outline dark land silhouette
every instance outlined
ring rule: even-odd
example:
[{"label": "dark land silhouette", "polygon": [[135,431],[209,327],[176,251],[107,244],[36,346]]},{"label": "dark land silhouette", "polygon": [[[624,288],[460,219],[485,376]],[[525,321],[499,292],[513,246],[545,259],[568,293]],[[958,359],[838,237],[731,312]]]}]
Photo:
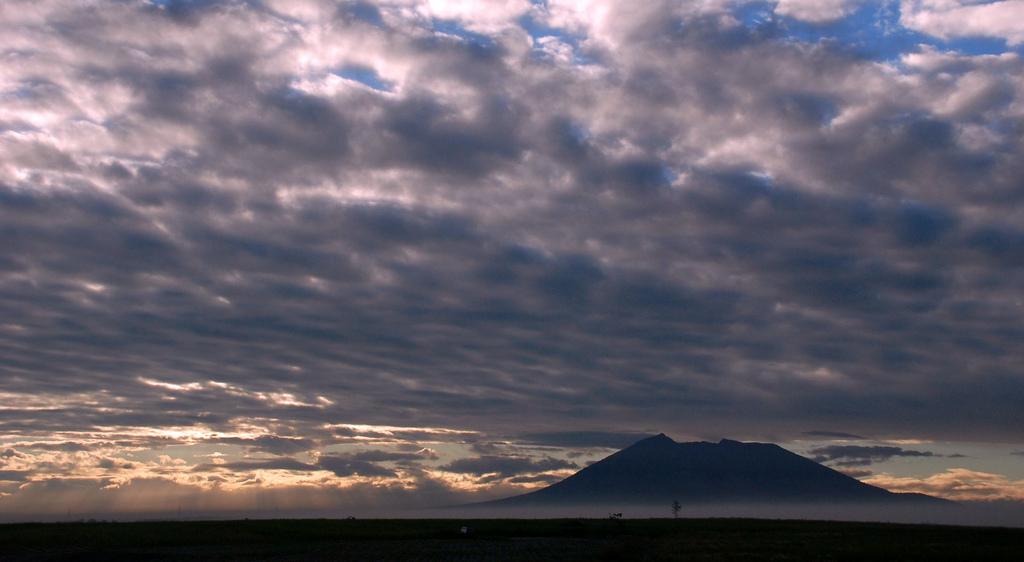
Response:
[{"label": "dark land silhouette", "polygon": [[871,523],[726,519],[662,519],[456,519],[298,520],[16,524],[0,525],[0,560],[15,562],[61,561],[214,560],[357,560],[361,561],[486,560],[773,560],[844,561],[885,560],[917,561],[954,560],[1019,560],[1024,530],[1012,529]]},{"label": "dark land silhouette", "polygon": [[925,505],[933,507],[956,506],[953,502],[921,494],[898,494],[865,483],[774,444],[741,442],[724,439],[717,443],[705,442],[677,443],[662,433],[642,440],[583,469],[566,479],[534,492],[477,505],[492,507],[545,507],[587,504],[663,505],[667,509],[676,500],[688,504],[798,504]]}]

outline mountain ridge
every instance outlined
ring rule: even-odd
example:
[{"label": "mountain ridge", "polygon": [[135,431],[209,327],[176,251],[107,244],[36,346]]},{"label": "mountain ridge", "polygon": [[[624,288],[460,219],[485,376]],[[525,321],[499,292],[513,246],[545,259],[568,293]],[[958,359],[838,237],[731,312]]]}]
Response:
[{"label": "mountain ridge", "polygon": [[477,505],[502,506],[544,506],[615,503],[660,504],[675,500],[689,504],[712,503],[750,503],[907,504],[954,505],[950,501],[921,494],[899,494],[863,482],[772,443],[743,442],[724,438],[716,443],[704,441],[679,443],[662,433],[643,439],[584,468],[563,480],[539,490]]}]

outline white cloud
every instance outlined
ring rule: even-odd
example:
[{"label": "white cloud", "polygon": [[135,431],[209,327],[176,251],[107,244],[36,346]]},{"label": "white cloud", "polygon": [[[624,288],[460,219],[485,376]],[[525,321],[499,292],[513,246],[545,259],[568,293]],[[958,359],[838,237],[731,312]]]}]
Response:
[{"label": "white cloud", "polygon": [[976,1],[958,0],[904,0],[901,5],[901,22],[905,27],[944,39],[975,36],[1003,38],[1011,45],[1018,45],[1024,43],[1024,0],[1009,0],[981,3]]},{"label": "white cloud", "polygon": [[897,492],[915,492],[964,501],[988,501],[1003,500],[1024,501],[1024,480],[1010,480],[1007,476],[961,468],[953,468],[924,478],[916,477],[899,477],[886,474],[881,474],[864,480],[865,482]]},{"label": "white cloud", "polygon": [[446,19],[454,19],[465,22],[471,29],[483,31],[496,31],[508,25],[518,17],[529,11],[531,4],[525,0],[472,0],[468,1],[442,0],[429,0],[427,4],[431,13],[437,18]]},{"label": "white cloud", "polygon": [[780,0],[777,5],[775,11],[778,14],[813,23],[823,23],[839,19],[849,14],[863,0]]}]

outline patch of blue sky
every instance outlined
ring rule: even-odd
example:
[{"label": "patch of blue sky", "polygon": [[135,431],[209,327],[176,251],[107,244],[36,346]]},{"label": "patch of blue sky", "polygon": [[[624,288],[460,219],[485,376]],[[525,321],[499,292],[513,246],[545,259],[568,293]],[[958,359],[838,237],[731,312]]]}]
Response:
[{"label": "patch of blue sky", "polygon": [[333,72],[337,76],[358,82],[375,90],[388,92],[393,89],[393,84],[381,78],[377,72],[373,69],[368,67],[355,65],[350,65],[337,70]]},{"label": "patch of blue sky", "polygon": [[664,182],[668,185],[674,185],[679,178],[680,174],[677,170],[667,165],[663,165],[661,171],[661,175]]},{"label": "patch of blue sky", "polygon": [[149,3],[160,8],[171,9],[187,9],[200,8],[215,5],[221,0],[149,0]]},{"label": "patch of blue sky", "polygon": [[567,123],[565,127],[565,133],[572,141],[580,145],[585,144],[590,141],[592,135],[588,129],[582,125],[575,123]]},{"label": "patch of blue sky", "polygon": [[[564,29],[550,26],[536,19],[530,14],[526,14],[519,18],[518,22],[521,28],[529,34],[535,46],[538,46],[540,40],[546,37],[552,37],[572,48],[573,54],[573,62],[576,64],[589,64],[595,61],[581,52],[580,47],[582,36],[571,33]],[[533,2],[536,4],[542,4],[542,2]]]},{"label": "patch of blue sky", "polygon": [[384,25],[381,14],[378,8],[372,4],[367,2],[355,2],[346,5],[345,9],[347,13],[356,18],[367,23],[380,27]]},{"label": "patch of blue sky", "polygon": [[574,47],[578,46],[580,37],[572,34],[563,29],[549,26],[537,20],[530,14],[526,14],[519,18],[518,23],[531,37],[535,41],[543,37],[556,37],[561,41]]},{"label": "patch of blue sky", "polygon": [[781,36],[796,41],[811,43],[830,41],[858,56],[873,60],[895,62],[904,54],[917,51],[921,45],[928,45],[943,51],[952,51],[967,55],[1001,54],[1012,50],[1024,54],[1024,49],[1020,46],[1010,48],[1004,39],[985,37],[954,38],[946,40],[909,29],[900,24],[899,2],[889,1],[865,2],[845,17],[830,22],[818,23],[806,22],[773,13],[776,2],[760,1],[745,3],[738,7],[735,16],[748,27],[754,29],[768,29]]},{"label": "patch of blue sky", "polygon": [[[242,5],[254,10],[261,11],[267,10],[263,0],[147,0],[149,4],[161,10],[165,13],[174,17],[184,17],[189,15],[198,13],[206,9],[221,5],[231,4]],[[296,22],[300,20],[277,13],[277,17],[290,21]]]}]

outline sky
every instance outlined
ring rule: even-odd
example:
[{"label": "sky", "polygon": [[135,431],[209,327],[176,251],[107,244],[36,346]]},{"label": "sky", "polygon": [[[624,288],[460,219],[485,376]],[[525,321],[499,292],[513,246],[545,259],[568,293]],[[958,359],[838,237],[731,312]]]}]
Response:
[{"label": "sky", "polygon": [[1024,500],[1024,1],[922,0],[463,1],[177,0],[6,0],[0,8],[0,515],[320,510],[335,513],[447,504],[506,496],[551,483],[646,435],[665,432],[678,441],[732,439],[774,442],[875,485],[963,500]]}]

